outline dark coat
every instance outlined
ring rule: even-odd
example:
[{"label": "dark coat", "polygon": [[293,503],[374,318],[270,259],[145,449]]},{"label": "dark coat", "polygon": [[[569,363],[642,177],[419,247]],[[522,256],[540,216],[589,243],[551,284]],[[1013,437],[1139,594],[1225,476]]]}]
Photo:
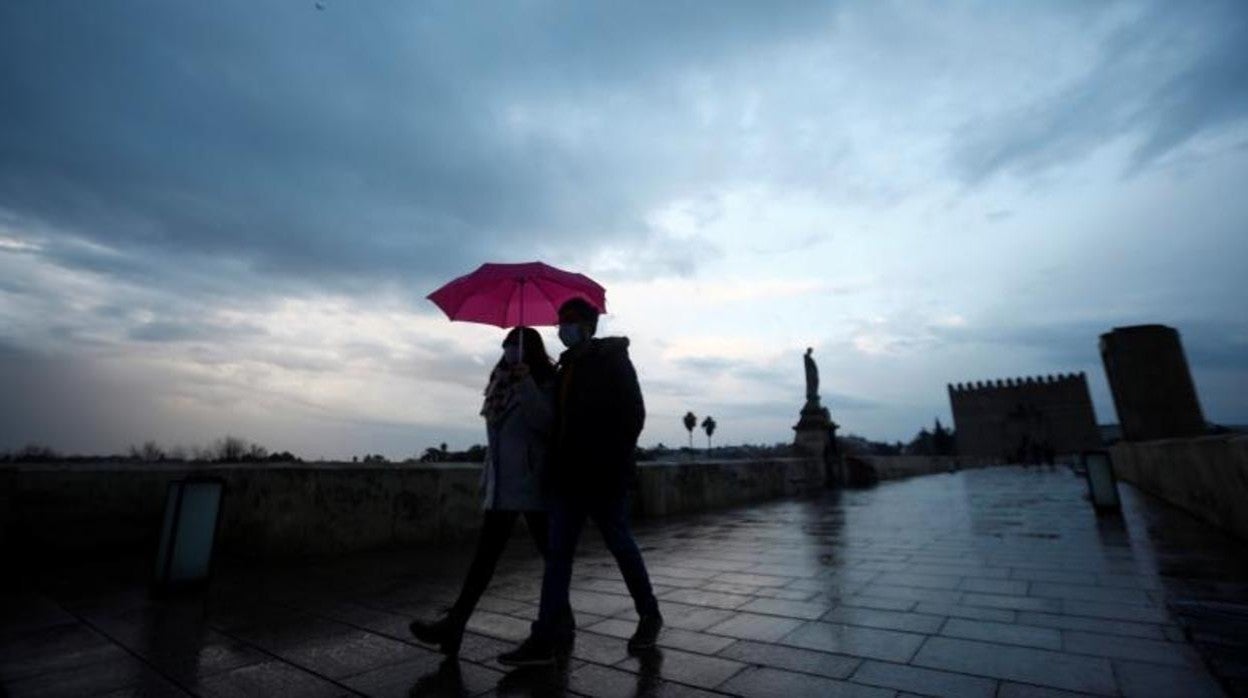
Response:
[{"label": "dark coat", "polygon": [[554,492],[571,496],[615,495],[624,493],[635,478],[635,450],[638,437],[644,425],[645,409],[635,370],[628,354],[629,340],[623,336],[590,340],[561,354],[556,386],[556,404],[550,482]]}]

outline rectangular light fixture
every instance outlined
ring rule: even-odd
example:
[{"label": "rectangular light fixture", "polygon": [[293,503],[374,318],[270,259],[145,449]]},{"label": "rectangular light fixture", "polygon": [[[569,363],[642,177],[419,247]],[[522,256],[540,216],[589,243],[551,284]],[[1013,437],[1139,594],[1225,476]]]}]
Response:
[{"label": "rectangular light fixture", "polygon": [[1102,450],[1083,451],[1081,461],[1085,471],[1089,489],[1089,495],[1095,510],[1099,513],[1116,511],[1120,510],[1120,501],[1117,490],[1117,481],[1113,469],[1110,454]]},{"label": "rectangular light fixture", "polygon": [[211,574],[216,541],[218,537],[221,511],[226,483],[222,478],[193,477],[171,482],[167,488],[162,527],[154,567],[152,593],[159,596],[170,592],[197,590],[206,587]]}]

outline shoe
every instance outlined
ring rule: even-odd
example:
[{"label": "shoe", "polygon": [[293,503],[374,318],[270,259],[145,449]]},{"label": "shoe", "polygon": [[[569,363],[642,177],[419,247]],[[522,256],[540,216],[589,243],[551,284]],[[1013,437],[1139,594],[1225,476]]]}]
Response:
[{"label": "shoe", "polygon": [[551,665],[555,663],[555,654],[554,649],[550,643],[531,637],[523,642],[517,649],[500,655],[498,659],[501,664],[514,667]]},{"label": "shoe", "polygon": [[409,626],[411,633],[422,643],[439,646],[441,652],[449,657],[457,656],[463,637],[466,620],[459,617],[454,614],[449,614],[438,621],[431,623],[420,621],[413,621]]},{"label": "shoe", "polygon": [[647,614],[640,617],[637,627],[633,635],[629,640],[627,645],[630,652],[637,652],[653,648],[663,624],[662,616],[657,612],[653,614]]}]

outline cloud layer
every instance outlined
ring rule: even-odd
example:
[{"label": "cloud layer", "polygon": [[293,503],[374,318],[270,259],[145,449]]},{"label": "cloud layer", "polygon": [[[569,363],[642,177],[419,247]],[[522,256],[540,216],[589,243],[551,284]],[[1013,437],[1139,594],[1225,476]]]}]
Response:
[{"label": "cloud layer", "polygon": [[445,323],[422,299],[433,287],[486,261],[544,260],[591,273],[609,287],[609,331],[630,334],[653,416],[642,442],[680,443],[684,410],[715,414],[726,441],[787,441],[801,398],[800,352],[813,345],[824,371],[825,398],[847,430],[893,441],[946,414],[946,382],[1072,370],[1089,371],[1100,420],[1114,421],[1095,353],[1096,335],[1117,325],[1161,321],[1181,329],[1210,419],[1247,423],[1248,325],[1239,318],[1248,207],[1238,190],[1248,171],[1248,13],[1242,3],[1129,2],[1040,6],[776,3],[563,4],[542,2],[474,8],[455,3],[101,3],[66,9],[47,3],[5,3],[0,14],[0,343],[6,356],[0,390],[20,397],[0,425],[0,450],[35,440],[66,448],[107,451],[149,438],[203,443],[228,430],[305,454],[415,453],[432,443],[480,441],[476,410],[485,372],[497,355],[497,332]]}]

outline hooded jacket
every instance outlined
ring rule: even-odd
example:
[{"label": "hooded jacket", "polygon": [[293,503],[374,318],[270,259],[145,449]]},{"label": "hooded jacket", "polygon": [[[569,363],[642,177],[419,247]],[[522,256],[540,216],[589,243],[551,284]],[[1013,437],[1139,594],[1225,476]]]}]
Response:
[{"label": "hooded jacket", "polygon": [[550,483],[555,492],[573,496],[623,494],[635,478],[635,448],[645,417],[644,403],[635,370],[628,354],[629,340],[623,336],[589,340],[561,354],[555,389],[555,426],[553,435]]}]

